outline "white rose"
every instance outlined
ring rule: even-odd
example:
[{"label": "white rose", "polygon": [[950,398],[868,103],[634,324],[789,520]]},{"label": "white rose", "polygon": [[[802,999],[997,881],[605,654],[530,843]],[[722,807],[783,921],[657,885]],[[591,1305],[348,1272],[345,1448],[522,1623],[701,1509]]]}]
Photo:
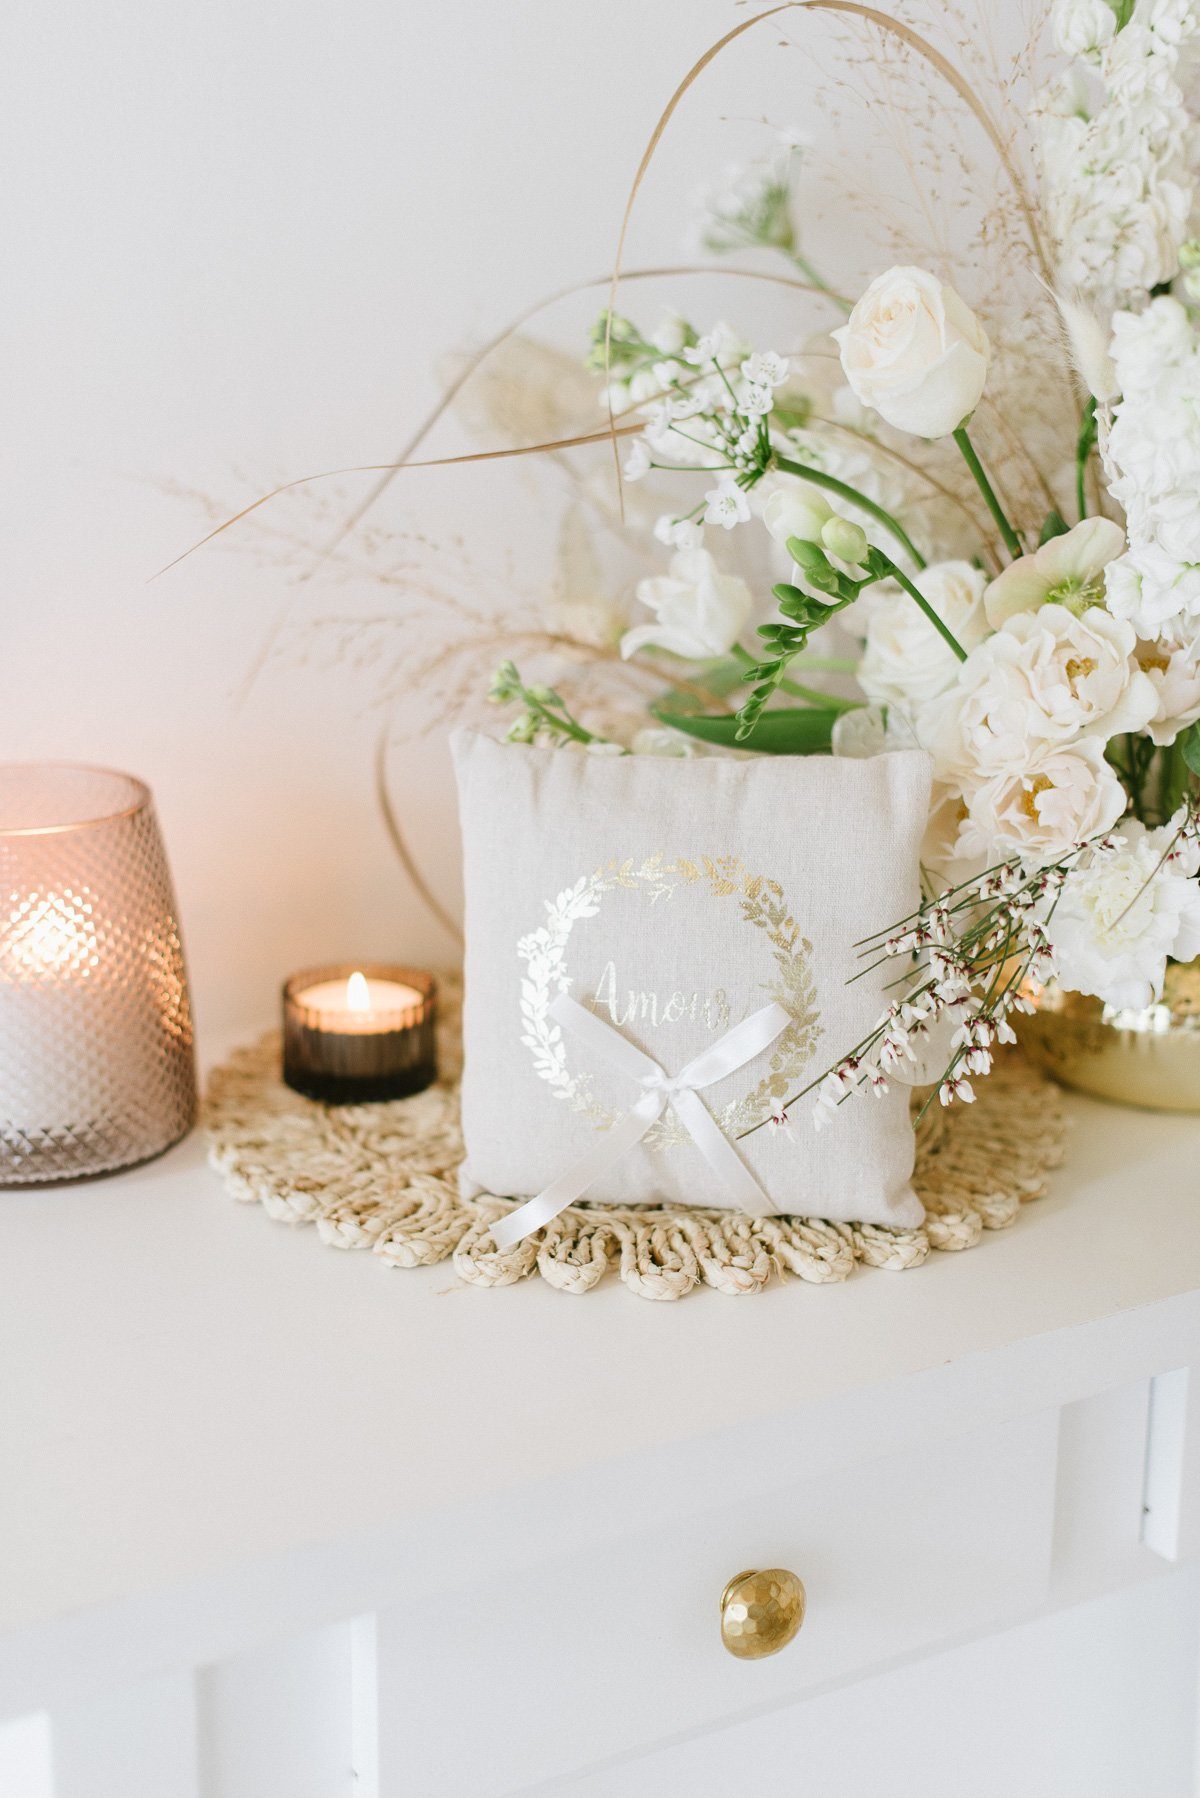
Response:
[{"label": "white rose", "polygon": [[[859,603],[867,618],[865,651],[857,672],[862,689],[873,703],[900,707],[915,717],[927,703],[955,684],[961,663],[909,595],[893,583],[885,581],[869,591]],[[952,561],[926,568],[914,580],[928,602],[964,648],[969,650],[981,644],[988,632],[982,604],[986,576],[968,562]]]},{"label": "white rose", "polygon": [[1115,36],[1116,15],[1106,0],[1057,0],[1053,14],[1053,28],[1058,47],[1066,56],[1094,58]]},{"label": "white rose", "polygon": [[645,579],[637,584],[637,598],[655,612],[658,622],[629,629],[621,639],[621,653],[626,659],[644,646],[654,646],[691,660],[706,660],[726,654],[745,629],[752,610],[751,591],[742,579],[722,573],[711,554],[702,549],[689,549],[672,556],[668,575]]},{"label": "white rose", "polygon": [[1095,606],[1078,618],[1066,607],[1052,602],[1034,612],[1018,613],[969,655],[955,686],[931,708],[922,722],[922,736],[940,768],[969,782],[1001,775],[1019,775],[1040,745],[1065,744],[1082,735],[1107,737],[1144,728],[1159,707],[1152,681],[1132,659],[1137,640],[1131,627]]},{"label": "white rose", "polygon": [[1088,867],[1073,869],[1062,889],[1050,924],[1058,977],[1068,990],[1094,995],[1109,1005],[1141,1009],[1160,998],[1168,957],[1189,961],[1200,952],[1200,887],[1195,879],[1197,859],[1194,847],[1180,860],[1168,864],[1163,857],[1178,829],[1178,818],[1152,833],[1132,819],[1121,826],[1122,845],[1115,853],[1097,855]]},{"label": "white rose", "polygon": [[790,537],[819,543],[823,526],[833,515],[832,508],[818,489],[810,483],[790,481],[776,485],[763,503],[761,510],[762,520],[772,538],[784,547]]},{"label": "white rose", "polygon": [[981,853],[991,861],[999,854],[1015,854],[1038,865],[1056,860],[1075,845],[1111,829],[1125,811],[1126,795],[1121,783],[1105,759],[1103,742],[1094,736],[1067,747],[1046,747],[1029,757],[1021,772],[998,775],[965,796],[969,814],[957,844],[958,853],[968,858]]},{"label": "white rose", "polygon": [[927,271],[913,267],[896,267],[875,279],[855,306],[846,325],[831,334],[838,343],[846,377],[858,400],[875,409],[893,427],[924,438],[949,435],[973,413],[985,386],[990,357],[989,339],[972,311],[953,290]]}]

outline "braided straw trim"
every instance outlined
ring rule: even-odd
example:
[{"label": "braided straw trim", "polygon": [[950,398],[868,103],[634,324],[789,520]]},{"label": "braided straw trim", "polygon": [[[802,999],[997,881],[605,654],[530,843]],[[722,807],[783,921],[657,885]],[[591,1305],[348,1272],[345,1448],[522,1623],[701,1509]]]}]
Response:
[{"label": "braided straw trim", "polygon": [[459,1195],[456,1172],[464,1156],[459,1118],[460,990],[450,980],[440,988],[442,1075],[437,1085],[414,1098],[383,1104],[326,1108],[293,1092],[280,1081],[278,1036],[241,1050],[210,1076],[206,1104],[210,1161],[238,1200],[261,1203],[272,1218],[295,1225],[314,1224],[323,1241],[342,1249],[369,1249],[389,1265],[411,1267],[451,1260],[460,1278],[476,1286],[509,1285],[535,1274],[563,1292],[587,1293],[615,1266],[627,1288],[643,1298],[674,1301],[703,1284],[730,1295],[759,1292],[776,1275],[817,1283],[844,1281],[857,1264],[896,1271],[919,1266],[931,1252],[969,1249],[988,1231],[1011,1226],[1025,1201],[1041,1195],[1047,1172],[1061,1162],[1065,1122],[1060,1090],[1014,1051],[978,1087],[974,1105],[931,1110],[919,1129],[914,1183],[928,1211],[923,1227],[906,1231],[788,1216],[751,1219],[738,1212],[570,1207],[544,1229],[501,1253],[492,1246],[489,1225],[513,1203],[487,1195],[468,1200]]}]

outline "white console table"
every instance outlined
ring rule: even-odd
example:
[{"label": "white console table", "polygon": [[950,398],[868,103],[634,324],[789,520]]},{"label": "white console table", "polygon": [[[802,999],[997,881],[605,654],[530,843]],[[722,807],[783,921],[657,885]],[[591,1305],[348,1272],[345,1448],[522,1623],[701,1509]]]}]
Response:
[{"label": "white console table", "polygon": [[[685,1789],[691,1798],[801,1792],[808,1798],[1131,1798],[1182,1798],[1193,1790],[1200,1579],[1188,1561],[1200,1541],[1200,1124],[1072,1102],[1068,1166],[1012,1230],[901,1275],[860,1269],[842,1286],[779,1285],[741,1302],[703,1289],[678,1305],[641,1302],[614,1281],[580,1299],[532,1282],[488,1293],[459,1286],[449,1264],[408,1272],[326,1246],[226,1197],[195,1135],[156,1164],[92,1185],[0,1194],[0,1794],[7,1798],[475,1798],[530,1792],[617,1798]],[[808,1586],[808,1616],[798,1639],[771,1660],[737,1662],[719,1642],[718,1598],[736,1572],[790,1566]]]}]

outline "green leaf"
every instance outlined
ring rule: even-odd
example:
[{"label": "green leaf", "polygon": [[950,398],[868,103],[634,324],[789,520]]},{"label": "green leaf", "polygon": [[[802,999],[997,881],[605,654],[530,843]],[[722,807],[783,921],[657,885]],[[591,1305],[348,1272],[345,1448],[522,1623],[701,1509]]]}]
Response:
[{"label": "green leaf", "polygon": [[1038,546],[1042,546],[1053,539],[1067,533],[1069,528],[1059,511],[1055,508],[1048,513],[1039,533]]},{"label": "green leaf", "polygon": [[1129,22],[1133,15],[1135,0],[1107,0],[1107,3],[1114,14],[1116,19],[1116,29],[1119,33]]},{"label": "green leaf", "polygon": [[723,748],[739,746],[767,754],[802,755],[830,752],[833,725],[840,712],[838,708],[810,707],[775,708],[763,712],[745,737],[739,737],[739,719],[734,716],[713,716],[671,713],[655,706],[655,715],[662,724]]},{"label": "green leaf", "polygon": [[1177,739],[1176,745],[1182,753],[1183,759],[1191,773],[1200,776],[1200,720],[1188,727]]}]

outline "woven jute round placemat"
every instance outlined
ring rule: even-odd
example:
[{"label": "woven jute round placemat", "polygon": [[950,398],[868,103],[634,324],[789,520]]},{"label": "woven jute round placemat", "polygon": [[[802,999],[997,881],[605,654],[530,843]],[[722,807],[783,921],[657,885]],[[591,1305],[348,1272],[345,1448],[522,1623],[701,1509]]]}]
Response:
[{"label": "woven jute round placemat", "polygon": [[461,1198],[456,1174],[463,1155],[459,1110],[459,992],[452,980],[441,986],[441,1076],[436,1086],[413,1098],[374,1105],[327,1107],[292,1092],[280,1079],[280,1041],[275,1033],[236,1053],[210,1075],[205,1107],[211,1162],[238,1200],[261,1203],[272,1218],[295,1225],[311,1223],[329,1246],[369,1250],[393,1266],[412,1267],[451,1259],[460,1278],[479,1287],[511,1284],[535,1273],[562,1291],[588,1292],[614,1267],[629,1290],[652,1300],[680,1299],[702,1284],[733,1294],[758,1292],[776,1275],[817,1282],[844,1281],[858,1264],[891,1271],[918,1267],[931,1252],[970,1249],[989,1231],[1011,1226],[1025,1201],[1041,1195],[1048,1172],[1061,1161],[1065,1122],[1061,1091],[1014,1051],[976,1086],[975,1104],[930,1109],[919,1131],[915,1184],[928,1212],[922,1228],[901,1231],[783,1215],[754,1220],[736,1212],[572,1207],[545,1228],[502,1253],[493,1246],[488,1225],[515,1203],[486,1195]]}]

